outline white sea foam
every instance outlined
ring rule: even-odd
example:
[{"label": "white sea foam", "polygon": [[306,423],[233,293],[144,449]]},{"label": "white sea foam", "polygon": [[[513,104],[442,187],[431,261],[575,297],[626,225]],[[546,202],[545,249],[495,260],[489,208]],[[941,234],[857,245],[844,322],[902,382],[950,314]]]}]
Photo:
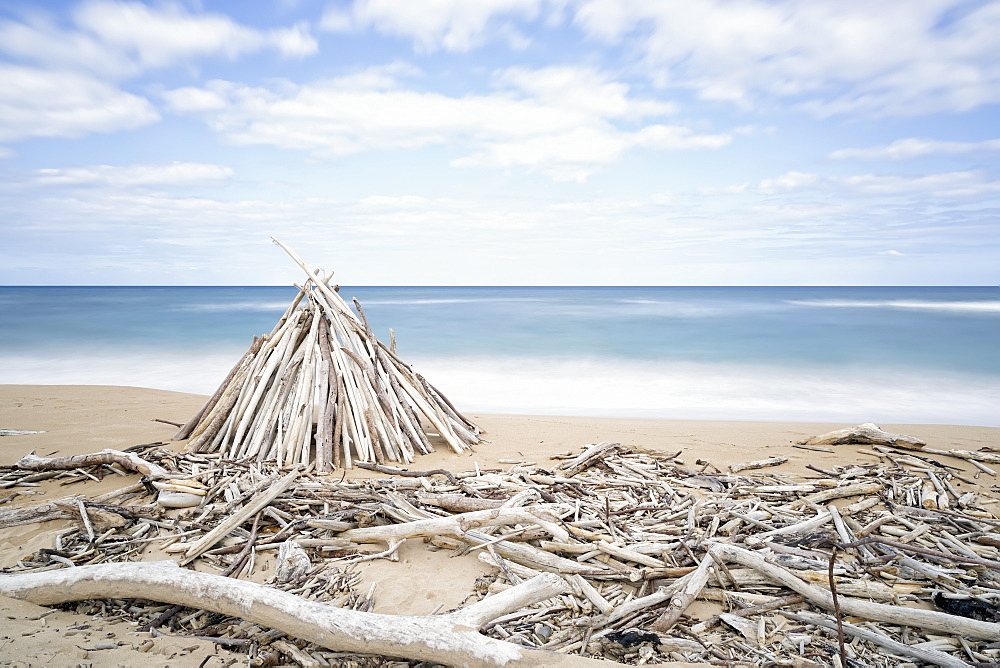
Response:
[{"label": "white sea foam", "polygon": [[[407,359],[464,411],[522,414],[641,417],[672,419],[877,422],[900,423],[946,423],[1000,426],[996,405],[1000,394],[1000,379],[970,374],[948,374],[868,368],[818,367],[809,369],[770,366],[591,359],[559,360],[523,357],[434,357]],[[97,384],[137,386],[205,394],[212,393],[244,351],[235,348],[198,354],[109,352],[52,356],[0,356],[0,384]]]},{"label": "white sea foam", "polygon": [[833,308],[881,308],[911,310],[932,310],[958,312],[983,313],[1000,313],[1000,301],[981,300],[969,301],[939,301],[917,300],[855,300],[833,299],[819,299],[815,300],[787,300],[786,303],[794,305]]},{"label": "white sea foam", "polygon": [[164,352],[158,354],[125,352],[118,354],[91,351],[84,355],[24,355],[16,356],[0,355],[0,384],[19,384],[118,385],[160,389],[202,394],[213,393],[246,350],[236,348],[209,353],[187,354]]},{"label": "white sea foam", "polygon": [[174,310],[187,311],[210,312],[272,312],[283,313],[288,307],[291,301],[285,302],[264,302],[242,301],[244,302],[220,303],[193,303],[176,306]]},{"label": "white sea foam", "polygon": [[[707,318],[730,315],[734,309],[732,305],[721,307],[682,301],[647,299],[637,298],[618,299],[618,304],[625,306],[617,311],[625,310],[636,315],[675,318]],[[611,317],[616,317],[619,313],[604,308],[592,310],[592,315]],[[759,305],[742,307],[760,309]]]},{"label": "white sea foam", "polygon": [[414,366],[454,401],[470,410],[504,413],[597,416],[626,416],[672,419],[840,421],[856,422],[949,423],[1000,426],[996,405],[1000,394],[1000,379],[976,376],[840,367],[801,369],[768,366],[609,360],[576,360],[472,358],[431,358],[413,360]]},{"label": "white sea foam", "polygon": [[506,297],[494,297],[490,298],[425,298],[403,299],[359,299],[363,306],[370,305],[424,305],[447,304],[476,303],[509,302],[537,302],[546,300],[538,298]]}]

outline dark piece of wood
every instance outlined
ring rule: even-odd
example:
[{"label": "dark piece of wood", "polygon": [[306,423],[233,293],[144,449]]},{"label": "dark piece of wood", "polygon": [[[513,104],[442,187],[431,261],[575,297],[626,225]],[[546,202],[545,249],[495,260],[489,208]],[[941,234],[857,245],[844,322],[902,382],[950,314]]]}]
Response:
[{"label": "dark piece of wood", "polygon": [[460,484],[457,478],[449,471],[442,469],[437,469],[426,471],[411,471],[394,467],[366,462],[355,462],[355,465],[360,468],[390,475],[398,475],[404,477],[425,477],[433,475],[443,475],[453,484],[458,485]]}]

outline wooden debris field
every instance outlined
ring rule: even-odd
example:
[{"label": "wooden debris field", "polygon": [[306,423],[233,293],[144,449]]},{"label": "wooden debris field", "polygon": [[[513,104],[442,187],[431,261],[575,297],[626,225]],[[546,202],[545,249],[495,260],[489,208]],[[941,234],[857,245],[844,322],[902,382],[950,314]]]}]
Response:
[{"label": "wooden debris field", "polygon": [[[503,470],[418,472],[370,463],[363,466],[388,477],[336,482],[301,467],[280,469],[266,462],[229,460],[220,453],[175,453],[155,445],[134,447],[129,454],[169,473],[174,484],[199,491],[199,507],[173,511],[154,504],[151,476],[95,499],[74,495],[30,509],[0,510],[0,527],[61,516],[74,521],[51,546],[27,557],[0,578],[0,591],[21,593],[20,576],[86,577],[80,566],[140,561],[154,545],[187,567],[241,581],[268,577],[268,587],[339,610],[368,612],[378,591],[358,589],[357,563],[374,559],[393,559],[403,541],[420,541],[427,550],[446,550],[457,559],[476,559],[488,567],[462,608],[412,622],[419,628],[436,629],[434,618],[473,620],[482,642],[555,653],[541,656],[640,664],[680,661],[728,666],[985,666],[1000,661],[1000,523],[989,486],[954,467],[953,457],[872,444],[861,451],[871,463],[849,464],[792,480],[773,466],[722,472],[707,462],[691,463],[663,453],[633,451],[605,441],[554,461],[517,463]],[[211,638],[253,666],[288,660],[303,665],[381,665],[382,660],[349,650],[223,611],[134,600],[118,591],[100,601],[65,603],[81,611],[125,618],[155,632]],[[68,480],[123,474],[120,462],[90,462],[84,467],[48,472],[39,464],[9,470],[0,481],[10,494],[38,483],[40,476],[63,476]],[[265,550],[283,554],[274,573],[255,572]],[[396,658],[429,660],[422,650],[395,646]],[[492,599],[498,602],[487,615],[477,606]]]}]

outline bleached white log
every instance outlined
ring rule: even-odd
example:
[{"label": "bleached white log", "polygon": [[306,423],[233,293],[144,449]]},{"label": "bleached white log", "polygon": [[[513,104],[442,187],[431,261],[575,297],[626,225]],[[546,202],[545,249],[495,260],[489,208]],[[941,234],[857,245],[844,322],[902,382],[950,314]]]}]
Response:
[{"label": "bleached white log", "polygon": [[916,437],[885,432],[873,423],[865,423],[858,426],[834,431],[807,439],[800,444],[807,445],[827,445],[860,444],[891,445],[911,449],[921,449],[927,443]]},{"label": "bleached white log", "polygon": [[376,654],[460,666],[613,666],[619,664],[576,656],[535,650],[481,635],[477,630],[487,622],[525,606],[565,592],[567,584],[557,576],[545,574],[450,614],[437,616],[402,616],[367,613],[325,605],[256,583],[181,569],[173,562],[103,564],[28,574],[0,575],[0,594],[45,605],[97,598],[140,598],[208,610],[241,618],[336,651]]}]

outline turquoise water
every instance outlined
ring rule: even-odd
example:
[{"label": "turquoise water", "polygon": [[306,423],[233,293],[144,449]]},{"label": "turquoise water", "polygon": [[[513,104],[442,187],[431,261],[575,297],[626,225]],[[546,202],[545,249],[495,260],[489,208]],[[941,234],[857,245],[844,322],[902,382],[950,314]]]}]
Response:
[{"label": "turquoise water", "polygon": [[[387,340],[390,326],[396,331],[400,353],[465,410],[548,414],[637,416],[671,418],[913,422],[1000,425],[1000,288],[850,287],[344,287],[344,297],[357,296],[380,337]],[[253,335],[268,332],[296,294],[295,288],[265,287],[0,287],[0,383],[122,384],[209,394],[247,347]]]}]

